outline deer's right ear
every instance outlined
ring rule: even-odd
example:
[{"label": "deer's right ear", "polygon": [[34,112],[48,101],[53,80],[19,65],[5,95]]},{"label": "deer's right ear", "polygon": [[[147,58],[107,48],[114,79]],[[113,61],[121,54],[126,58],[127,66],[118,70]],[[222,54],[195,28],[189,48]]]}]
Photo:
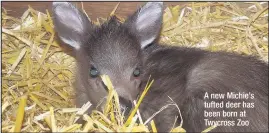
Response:
[{"label": "deer's right ear", "polygon": [[153,42],[157,39],[162,26],[163,8],[163,2],[149,2],[147,3],[139,9],[131,16],[126,20],[125,25],[129,28],[132,33],[137,35],[142,49],[144,48]]},{"label": "deer's right ear", "polygon": [[82,44],[85,40],[87,35],[92,27],[93,26],[85,14],[78,9],[73,5],[71,3],[65,2],[53,2],[52,8],[53,15],[54,27],[60,38],[63,42],[71,46],[76,49],[79,49]]}]

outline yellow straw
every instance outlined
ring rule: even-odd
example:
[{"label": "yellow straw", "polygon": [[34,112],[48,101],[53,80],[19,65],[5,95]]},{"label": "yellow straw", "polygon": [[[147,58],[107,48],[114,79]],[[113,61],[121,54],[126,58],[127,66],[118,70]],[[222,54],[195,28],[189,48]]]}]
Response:
[{"label": "yellow straw", "polygon": [[21,130],[22,123],[23,121],[25,109],[24,110],[26,103],[27,98],[26,96],[22,96],[19,103],[19,107],[17,111],[17,116],[15,124],[14,132],[20,132]]}]

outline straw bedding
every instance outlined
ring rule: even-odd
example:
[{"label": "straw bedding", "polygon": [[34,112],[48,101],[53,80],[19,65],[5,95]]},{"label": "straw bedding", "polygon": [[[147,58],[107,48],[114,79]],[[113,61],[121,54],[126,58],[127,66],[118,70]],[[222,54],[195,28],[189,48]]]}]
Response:
[{"label": "straw bedding", "polygon": [[[149,125],[141,124],[147,120],[142,121],[136,107],[133,111],[130,116],[124,117],[120,111],[118,98],[107,76],[103,75],[103,80],[110,89],[106,104],[105,111],[95,111],[91,114],[83,113],[92,105],[88,103],[81,108],[76,108],[74,104],[74,89],[72,85],[74,80],[75,60],[70,56],[62,51],[64,50],[55,39],[55,33],[51,16],[48,11],[44,13],[30,7],[25,11],[21,18],[16,18],[9,16],[7,10],[2,9],[2,91],[2,131],[7,132],[16,132],[20,131],[27,132],[43,132],[47,131],[60,132],[84,131],[119,132],[128,132],[132,131],[149,132],[147,131],[156,132],[159,127],[155,127],[154,121],[148,121]],[[264,2],[243,2],[247,7],[241,7],[240,4],[232,2],[199,2],[165,8],[164,16],[160,42],[169,45],[175,45],[191,47],[196,47],[213,51],[225,51],[256,56],[262,60],[268,62],[268,5]],[[150,89],[150,84],[154,83],[154,79],[150,81],[144,93],[137,102],[137,106],[142,102],[147,90]],[[182,128],[182,124],[173,126],[172,131],[181,132],[187,132]],[[76,121],[80,116],[87,121],[85,125],[80,125]],[[100,25],[106,18],[98,18],[97,20],[93,20],[96,25]],[[117,5],[110,15],[116,15]],[[210,127],[202,132],[206,132],[218,127]],[[119,16],[118,16],[123,22],[125,20]]]}]

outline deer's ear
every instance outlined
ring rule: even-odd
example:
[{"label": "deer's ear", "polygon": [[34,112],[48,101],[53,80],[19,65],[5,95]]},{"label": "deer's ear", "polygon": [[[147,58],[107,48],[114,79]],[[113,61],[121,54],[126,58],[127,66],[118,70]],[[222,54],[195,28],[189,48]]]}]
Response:
[{"label": "deer's ear", "polygon": [[126,20],[125,24],[131,31],[131,32],[139,37],[141,48],[143,48],[147,46],[157,39],[159,35],[159,33],[161,29],[162,24],[163,8],[163,2],[149,2],[140,8],[132,15]]},{"label": "deer's ear", "polygon": [[75,48],[75,49],[79,49],[82,44],[82,42],[86,39],[85,37],[92,27],[92,25],[87,16],[73,5],[71,3],[65,2],[53,2],[53,10],[52,8],[53,15],[54,27],[60,38],[63,42]]}]

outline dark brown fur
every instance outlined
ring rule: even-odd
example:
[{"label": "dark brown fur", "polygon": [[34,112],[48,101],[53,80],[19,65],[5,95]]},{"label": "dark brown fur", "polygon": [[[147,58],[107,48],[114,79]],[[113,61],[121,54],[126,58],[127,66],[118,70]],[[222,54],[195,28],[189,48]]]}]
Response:
[{"label": "dark brown fur", "polygon": [[[234,126],[218,127],[212,131],[217,132],[264,132],[268,131],[268,65],[265,63],[256,59],[255,57],[243,56],[236,54],[221,52],[210,52],[192,48],[169,47],[163,46],[158,46],[146,52],[152,53],[146,58],[145,75],[146,75],[144,81],[150,75],[155,81],[140,107],[141,111],[147,118],[166,104],[171,103],[171,100],[167,97],[170,96],[175,101],[181,110],[184,122],[183,123],[183,127],[189,132],[200,132],[207,128],[204,123],[204,100],[204,96],[205,92],[212,93],[243,92],[249,92],[254,93],[255,97],[253,100],[230,100],[228,101],[241,102],[255,102],[255,108],[251,109],[244,109],[240,108],[236,109],[223,109],[226,111],[247,111],[247,117],[241,119],[250,121],[250,125],[246,127],[238,127]],[[168,108],[155,117],[155,121],[161,131],[168,131],[172,127],[175,114],[179,114],[175,107],[173,108]],[[233,120],[237,121],[237,118],[217,118],[219,119],[207,118],[211,120]],[[222,109],[207,109],[207,111],[219,111]],[[223,100],[226,102],[229,100]]]}]

